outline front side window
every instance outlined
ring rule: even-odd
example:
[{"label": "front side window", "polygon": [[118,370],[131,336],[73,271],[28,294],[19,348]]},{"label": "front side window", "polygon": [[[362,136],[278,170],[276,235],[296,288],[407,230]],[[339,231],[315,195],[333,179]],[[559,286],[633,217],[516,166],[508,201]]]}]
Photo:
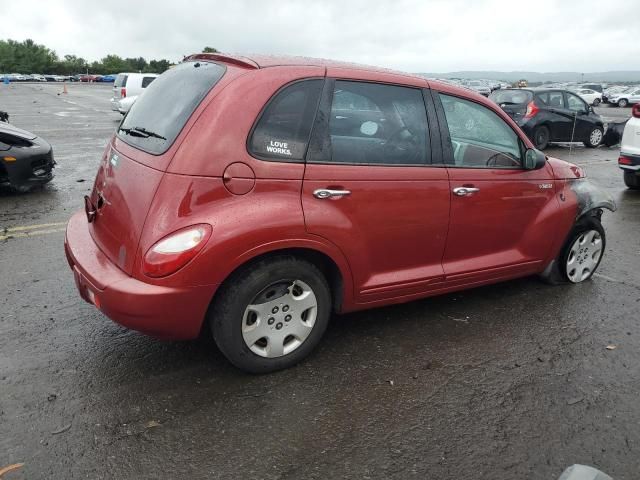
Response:
[{"label": "front side window", "polygon": [[566,96],[567,102],[567,108],[573,111],[579,112],[582,111],[586,111],[586,107],[584,102],[580,98],[573,94],[567,92]]},{"label": "front side window", "polygon": [[374,165],[423,165],[430,162],[430,153],[427,117],[425,105],[421,90],[413,88],[354,81],[336,81],[334,90],[329,122],[329,134],[331,146],[331,163]]},{"label": "front side window", "polygon": [[462,167],[485,168],[506,168],[520,167],[523,147],[521,142],[517,135],[502,118],[490,109],[480,104],[456,97],[440,94],[440,98],[445,114],[454,153],[454,165]]},{"label": "front side window", "polygon": [[304,158],[313,122],[324,83],[323,79],[311,79],[294,83],[286,87],[274,96],[259,119],[249,141],[249,149],[252,154],[260,158],[290,161],[300,161]]}]

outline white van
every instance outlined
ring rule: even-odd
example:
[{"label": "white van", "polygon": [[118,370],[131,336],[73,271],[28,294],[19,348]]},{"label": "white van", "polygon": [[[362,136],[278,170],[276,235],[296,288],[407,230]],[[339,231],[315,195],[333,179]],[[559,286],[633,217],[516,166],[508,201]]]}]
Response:
[{"label": "white van", "polygon": [[632,107],[632,118],[629,119],[625,126],[621,142],[621,147],[620,156],[618,162],[619,167],[623,170],[624,182],[629,189],[640,190],[640,102]]},{"label": "white van", "polygon": [[119,111],[119,103],[122,98],[136,96],[140,95],[143,91],[154,79],[158,77],[158,74],[146,73],[121,73],[117,75],[113,88],[113,95],[111,102],[112,110]]}]

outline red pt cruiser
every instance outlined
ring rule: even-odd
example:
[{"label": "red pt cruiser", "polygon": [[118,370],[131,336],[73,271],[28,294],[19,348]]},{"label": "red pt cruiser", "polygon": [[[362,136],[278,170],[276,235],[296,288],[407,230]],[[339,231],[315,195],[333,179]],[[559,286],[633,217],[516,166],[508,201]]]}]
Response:
[{"label": "red pt cruiser", "polygon": [[291,366],[309,354],[319,342],[332,314],[386,305],[539,273],[552,282],[581,282],[591,277],[602,258],[606,238],[600,220],[603,209],[615,210],[612,199],[584,178],[583,170],[572,164],[544,156],[498,106],[468,90],[388,70],[304,58],[242,57],[199,53],[159,77],[135,103],[104,152],[91,196],[85,198],[85,210],[74,215],[68,225],[64,247],[81,296],[119,324],[161,338],[190,339],[209,329],[220,349],[235,366],[250,372],[265,372]]}]

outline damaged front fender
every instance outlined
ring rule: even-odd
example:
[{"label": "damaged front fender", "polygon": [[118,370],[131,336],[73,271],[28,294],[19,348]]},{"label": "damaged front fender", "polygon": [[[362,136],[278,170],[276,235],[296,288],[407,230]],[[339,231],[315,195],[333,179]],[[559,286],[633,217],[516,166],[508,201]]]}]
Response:
[{"label": "damaged front fender", "polygon": [[576,220],[590,212],[597,211],[599,216],[603,208],[614,212],[617,208],[616,204],[612,196],[606,191],[585,178],[578,178],[580,179],[569,180],[568,185],[570,189],[576,197],[577,207]]}]

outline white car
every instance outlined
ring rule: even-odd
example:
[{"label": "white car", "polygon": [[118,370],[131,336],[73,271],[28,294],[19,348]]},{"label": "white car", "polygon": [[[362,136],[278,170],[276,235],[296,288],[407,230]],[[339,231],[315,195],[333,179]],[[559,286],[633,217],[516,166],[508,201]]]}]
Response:
[{"label": "white car", "polygon": [[128,112],[135,101],[137,100],[138,96],[129,96],[118,101],[118,109],[117,107],[118,112],[124,115]]},{"label": "white car", "polygon": [[640,102],[632,107],[632,116],[628,121],[625,126],[621,142],[621,149],[618,164],[624,173],[624,182],[629,189],[640,190]]},{"label": "white car", "polygon": [[152,83],[159,75],[158,74],[144,73],[121,73],[117,75],[113,88],[113,95],[111,102],[112,110],[116,111],[120,111],[120,100],[127,97],[136,96],[140,95],[148,85]]},{"label": "white car", "polygon": [[631,105],[635,104],[640,103],[640,87],[634,87],[621,92],[619,92],[609,96],[608,99],[609,103],[616,104],[620,107],[626,107],[631,104]]},{"label": "white car", "polygon": [[484,96],[488,97],[491,93],[491,88],[481,81],[476,80],[472,80],[464,83],[463,85],[468,88],[477,92]]},{"label": "white car", "polygon": [[591,89],[582,88],[584,89],[579,89],[573,91],[579,95],[587,104],[595,106],[599,105],[602,101],[602,93]]}]

